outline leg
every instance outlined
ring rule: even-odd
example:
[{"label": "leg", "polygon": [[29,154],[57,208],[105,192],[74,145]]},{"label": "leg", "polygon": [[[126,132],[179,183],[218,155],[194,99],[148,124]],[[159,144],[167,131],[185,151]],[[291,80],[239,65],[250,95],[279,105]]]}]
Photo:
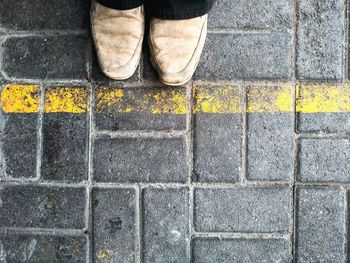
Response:
[{"label": "leg", "polygon": [[110,8],[120,10],[126,10],[135,8],[140,6],[143,4],[143,0],[95,0],[100,4]]},{"label": "leg", "polygon": [[157,18],[168,19],[187,19],[202,16],[208,13],[212,6],[215,0],[145,0],[146,7],[152,16]]}]

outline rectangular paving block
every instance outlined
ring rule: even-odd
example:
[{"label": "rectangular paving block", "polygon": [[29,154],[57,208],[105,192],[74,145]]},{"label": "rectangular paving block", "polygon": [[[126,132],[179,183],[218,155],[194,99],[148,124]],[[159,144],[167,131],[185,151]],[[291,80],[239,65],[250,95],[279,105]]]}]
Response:
[{"label": "rectangular paving block", "polygon": [[217,0],[209,14],[209,20],[208,24],[209,28],[217,29],[248,29],[283,30],[291,28],[292,20],[292,9],[291,2],[288,0],[273,1],[265,0]]},{"label": "rectangular paving block", "polygon": [[13,37],[8,38],[3,44],[2,49],[3,49],[2,68],[7,77],[25,79],[77,79],[82,80],[86,79],[86,64],[88,60],[88,54],[91,47],[89,38],[85,35],[59,35],[57,36],[35,36]]},{"label": "rectangular paving block", "polygon": [[342,0],[331,0],[327,1],[309,0],[298,0],[297,9],[297,15],[298,19],[297,26],[297,79],[341,80],[342,76],[342,63],[344,19],[342,14],[345,7]]},{"label": "rectangular paving block", "polygon": [[86,204],[85,197],[86,193],[84,188],[53,187],[28,185],[4,185],[0,187],[1,210],[0,211],[0,227],[26,227],[49,228],[70,228],[81,229],[85,227],[85,212]]},{"label": "rectangular paving block", "polygon": [[136,240],[137,232],[136,223],[136,196],[135,189],[130,188],[124,189],[104,189],[94,188],[92,195],[93,217],[93,255],[95,262],[135,262],[137,249]]},{"label": "rectangular paving block", "polygon": [[297,86],[296,93],[296,104],[298,127],[297,126],[299,132],[311,132],[340,133],[350,133],[350,87],[347,85],[329,85],[325,84],[321,85],[306,85]]},{"label": "rectangular paving block", "polygon": [[57,87],[48,89],[45,93],[43,128],[43,157],[41,171],[43,179],[48,180],[71,181],[81,181],[87,179],[88,139],[88,118],[86,113],[88,102],[87,89],[83,88],[71,88]]},{"label": "rectangular paving block", "polygon": [[297,192],[296,243],[296,262],[344,262],[344,248],[345,234],[344,194],[342,189],[330,187],[298,187]]},{"label": "rectangular paving block", "polygon": [[38,86],[20,85],[7,85],[2,88],[1,94],[0,127],[0,177],[27,178],[32,178],[36,177],[37,152],[38,142],[38,110],[40,91]]},{"label": "rectangular paving block", "polygon": [[247,176],[249,180],[275,180],[284,181],[291,180],[294,175],[294,154],[293,150],[294,140],[294,130],[292,106],[292,86],[277,87],[257,86],[253,86],[247,88],[247,109],[248,113],[247,118],[248,136],[247,134],[248,146],[248,164],[247,166],[248,172]]},{"label": "rectangular paving block", "polygon": [[0,235],[0,259],[4,262],[28,262],[32,263],[39,262],[62,263],[62,262],[69,263],[78,263],[85,262],[87,255],[86,238],[83,236],[67,236],[51,235],[25,234],[9,233]]},{"label": "rectangular paving block", "polygon": [[291,223],[292,197],[291,189],[287,187],[238,187],[230,189],[211,189],[199,188],[195,190],[195,204],[194,221],[196,231],[205,232],[245,232],[266,233],[277,232],[284,233],[288,231]]},{"label": "rectangular paving block", "polygon": [[218,33],[208,34],[208,35],[202,56],[196,72],[194,76],[195,80],[219,81],[230,80],[263,80],[282,79],[286,80],[291,78],[291,36],[285,33],[261,34],[240,34]]},{"label": "rectangular paving block", "polygon": [[235,182],[239,180],[241,170],[242,124],[242,116],[240,106],[240,89],[237,87],[195,87],[194,92],[194,106],[193,110],[194,114],[194,180],[202,182]]},{"label": "rectangular paving block", "polygon": [[97,129],[104,130],[186,130],[186,114],[188,110],[189,99],[186,96],[186,92],[185,88],[171,88],[167,87],[155,88],[111,88],[101,87],[96,90],[95,120]]},{"label": "rectangular paving block", "polygon": [[193,244],[193,263],[213,263],[252,262],[291,262],[289,254],[289,243],[287,240],[279,239],[222,239],[212,238],[208,239],[202,238],[195,238]]},{"label": "rectangular paving block", "polygon": [[67,0],[54,1],[38,0],[33,0],[29,2],[25,0],[21,0],[19,1],[0,1],[0,28],[15,30],[41,30],[52,29],[50,30],[70,29],[74,30],[79,29],[84,29],[88,28],[89,20],[89,12],[90,0],[77,0],[73,1]]},{"label": "rectangular paving block", "polygon": [[188,189],[184,188],[174,189],[176,188],[171,188],[154,189],[148,188],[143,191],[143,234],[142,238],[143,244],[142,246],[143,262],[148,263],[161,263],[165,262],[182,263],[189,262],[189,242]]},{"label": "rectangular paving block", "polygon": [[349,160],[350,156],[350,141],[346,139],[301,139],[299,142],[298,169],[298,180],[305,182],[350,182],[350,164]]},{"label": "rectangular paving block", "polygon": [[94,172],[94,180],[101,182],[186,182],[188,178],[188,162],[186,159],[186,145],[184,139],[148,139],[139,138],[127,139],[101,139],[95,141],[93,162]]}]

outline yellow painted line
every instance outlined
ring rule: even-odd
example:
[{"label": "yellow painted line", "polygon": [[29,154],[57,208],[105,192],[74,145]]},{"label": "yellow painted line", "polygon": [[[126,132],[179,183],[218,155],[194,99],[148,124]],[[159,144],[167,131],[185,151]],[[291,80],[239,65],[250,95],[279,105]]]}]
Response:
[{"label": "yellow painted line", "polygon": [[44,111],[47,113],[56,113],[60,112],[71,113],[85,113],[88,109],[88,94],[87,89],[83,88],[58,87],[48,89],[45,93]]},{"label": "yellow painted line", "polygon": [[[99,87],[96,91],[96,112],[103,112],[110,111],[122,113],[137,112],[155,114],[153,115],[164,114],[185,115],[188,109],[189,102],[183,89],[130,89]],[[328,84],[318,85],[305,84],[296,87],[296,112],[306,113],[350,112],[350,85],[334,85]],[[193,88],[193,112],[218,114],[225,113],[241,113],[240,89],[238,87],[224,86],[212,87],[201,86]],[[293,85],[277,86],[251,86],[247,88],[247,112],[293,112]],[[79,113],[87,112],[90,108],[87,89],[80,87],[54,87],[46,90],[44,96],[44,111],[48,113],[56,112]],[[10,84],[3,87],[1,92],[0,103],[2,111],[8,113],[35,113],[39,111],[40,103],[40,88],[35,85],[26,85]]]},{"label": "yellow painted line", "polygon": [[39,111],[40,91],[39,87],[34,85],[24,85],[10,84],[12,85],[7,85],[3,87],[1,94],[1,102],[0,102],[3,112],[10,113],[34,113]]},{"label": "yellow painted line", "polygon": [[325,113],[350,112],[350,86],[346,85],[333,86],[331,85],[301,85],[296,87],[296,111],[304,113],[317,113],[321,112]]},{"label": "yellow painted line", "polygon": [[178,89],[160,90],[145,90],[141,93],[140,90],[115,88],[99,87],[96,92],[96,112],[104,112],[110,110],[121,113],[138,112],[148,112],[154,114],[174,114],[179,115],[186,114],[188,105],[188,100],[185,93]]},{"label": "yellow painted line", "polygon": [[251,113],[254,112],[291,112],[293,109],[293,86],[283,86],[279,87],[263,86],[253,86],[247,88],[247,111]]},{"label": "yellow painted line", "polygon": [[193,92],[194,100],[194,107],[193,109],[194,113],[200,112],[207,113],[236,113],[240,112],[240,93],[239,88],[233,87],[227,86],[229,87],[195,87]]}]

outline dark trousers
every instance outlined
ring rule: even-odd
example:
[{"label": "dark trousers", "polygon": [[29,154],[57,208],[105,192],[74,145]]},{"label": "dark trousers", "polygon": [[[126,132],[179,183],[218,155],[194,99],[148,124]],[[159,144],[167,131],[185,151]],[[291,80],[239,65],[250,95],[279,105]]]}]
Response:
[{"label": "dark trousers", "polygon": [[144,5],[146,11],[150,16],[159,18],[168,19],[186,19],[201,16],[209,12],[215,0],[95,0],[101,4],[111,8],[121,10],[125,10],[135,8]]}]

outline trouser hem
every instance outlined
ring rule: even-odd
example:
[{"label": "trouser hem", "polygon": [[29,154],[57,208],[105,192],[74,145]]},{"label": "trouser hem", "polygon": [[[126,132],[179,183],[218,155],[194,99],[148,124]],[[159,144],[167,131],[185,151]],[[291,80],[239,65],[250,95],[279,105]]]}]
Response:
[{"label": "trouser hem", "polygon": [[143,5],[143,1],[135,0],[137,1],[123,1],[105,0],[96,0],[98,3],[110,8],[118,10],[126,10],[133,9],[139,7]]}]

